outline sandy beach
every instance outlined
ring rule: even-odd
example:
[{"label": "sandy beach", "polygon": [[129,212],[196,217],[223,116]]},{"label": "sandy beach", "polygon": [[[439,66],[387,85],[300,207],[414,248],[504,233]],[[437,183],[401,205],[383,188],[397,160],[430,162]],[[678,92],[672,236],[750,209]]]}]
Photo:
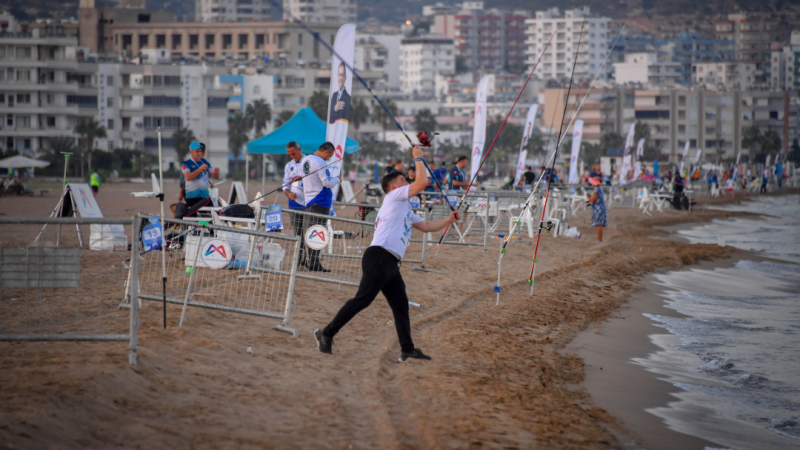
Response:
[{"label": "sandy beach", "polygon": [[[312,334],[314,329],[325,324],[356,289],[299,279],[292,324],[300,330],[299,339],[273,330],[276,320],[191,308],[184,328],[176,326],[181,307],[168,305],[168,329],[161,328],[161,307],[149,302],[141,311],[139,365],[129,366],[124,344],[94,343],[0,343],[0,372],[3,386],[0,407],[0,448],[281,448],[316,449],[641,448],[661,448],[655,442],[681,443],[680,448],[702,448],[709,443],[668,430],[654,416],[628,417],[614,401],[632,404],[669,401],[669,385],[620,366],[631,351],[647,352],[647,341],[590,355],[586,351],[598,324],[623,336],[639,336],[647,323],[615,325],[641,314],[642,302],[621,310],[647,274],[736,256],[737,249],[706,244],[691,244],[670,239],[664,228],[743,214],[697,208],[693,213],[670,211],[650,217],[633,208],[610,208],[603,243],[595,243],[588,210],[569,221],[583,233],[582,239],[542,236],[534,297],[530,297],[527,278],[534,245],[515,242],[504,258],[501,303],[494,306],[499,240],[490,241],[487,255],[478,248],[445,247],[429,267],[445,273],[421,273],[402,267],[410,299],[424,306],[411,312],[414,343],[434,358],[429,362],[396,363],[399,350],[389,308],[381,295],[335,338],[333,356],[318,353]],[[129,192],[150,189],[144,184],[107,184],[96,198],[106,217],[158,212],[157,200],[131,198]],[[48,216],[58,199],[53,190],[48,198],[0,198],[0,210],[5,215]],[[629,377],[632,389],[594,397],[588,393],[610,376]],[[178,197],[176,184],[166,184],[168,199]],[[130,256],[120,251],[121,262]]]}]

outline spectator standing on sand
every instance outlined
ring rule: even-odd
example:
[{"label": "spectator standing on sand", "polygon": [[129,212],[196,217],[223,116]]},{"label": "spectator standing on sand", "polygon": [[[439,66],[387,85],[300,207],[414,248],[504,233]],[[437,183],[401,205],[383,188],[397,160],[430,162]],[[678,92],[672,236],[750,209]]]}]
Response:
[{"label": "spectator standing on sand", "polygon": [[387,174],[391,173],[394,168],[395,162],[393,159],[390,159],[386,168],[384,169],[385,173],[386,174]]},{"label": "spectator standing on sand", "polygon": [[674,193],[673,200],[673,205],[676,210],[681,210],[681,195],[683,192],[684,187],[682,178],[678,172],[676,172],[673,181],[673,189]]},{"label": "spectator standing on sand", "polygon": [[93,193],[93,195],[95,198],[99,190],[99,188],[101,184],[101,180],[99,175],[95,170],[90,176],[90,183],[91,189]]},{"label": "spectator standing on sand", "polygon": [[607,219],[604,193],[601,187],[601,181],[595,177],[591,177],[588,181],[590,185],[594,187],[594,191],[591,195],[586,193],[589,202],[592,203],[591,215],[592,221],[592,226],[596,227],[597,231],[597,235],[596,242],[602,242],[602,228],[607,226]]},{"label": "spectator standing on sand", "polygon": [[412,185],[407,184],[402,174],[394,172],[383,177],[381,185],[386,195],[375,222],[374,236],[371,245],[364,251],[362,259],[362,277],[355,297],[346,302],[329,324],[322,329],[315,330],[314,334],[320,352],[331,354],[334,336],[361,311],[368,307],[379,293],[383,293],[392,311],[401,349],[400,362],[412,359],[431,360],[419,348],[415,348],[411,336],[409,313],[409,304],[404,282],[399,269],[399,264],[406,250],[413,228],[425,232],[435,232],[461,219],[457,211],[451,212],[449,217],[436,221],[425,221],[420,217],[413,213],[408,200],[423,191],[427,183],[422,151],[416,145],[412,150],[418,176]]},{"label": "spectator standing on sand", "polygon": [[357,169],[354,167],[355,168],[351,168],[348,175],[349,181],[353,190],[355,191],[355,187],[357,176]]},{"label": "spectator standing on sand", "polygon": [[[306,202],[306,210],[311,213],[328,216],[333,203],[332,188],[338,184],[340,180],[336,177],[332,177],[326,163],[333,155],[335,150],[333,144],[325,141],[314,154],[304,157],[301,163],[303,174],[303,191]],[[308,248],[307,267],[309,271],[330,272],[330,270],[323,268],[320,262],[320,251]],[[325,219],[314,217],[307,217],[304,222],[303,233],[311,226],[325,223]]]},{"label": "spectator standing on sand", "polygon": [[734,192],[734,182],[733,178],[729,178],[726,180],[727,184],[727,192],[731,197],[735,197]]},{"label": "spectator standing on sand", "polygon": [[283,192],[288,198],[288,205],[290,221],[294,234],[300,238],[299,244],[301,248],[300,249],[298,261],[298,266],[306,266],[306,261],[303,234],[303,216],[295,213],[293,211],[305,210],[305,200],[303,188],[302,173],[302,167],[301,162],[303,158],[301,148],[295,141],[291,141],[286,145],[286,150],[290,160],[285,167],[283,181]]},{"label": "spectator standing on sand", "polygon": [[182,166],[182,170],[185,180],[185,201],[190,210],[194,210],[193,215],[200,208],[211,204],[209,188],[213,188],[213,184],[209,182],[209,175],[211,168],[210,163],[202,158],[205,151],[205,144],[195,141],[190,144],[190,158],[183,162]]},{"label": "spectator standing on sand", "polygon": [[760,193],[765,193],[767,192],[767,188],[769,173],[767,168],[765,167],[762,172],[762,184],[760,189]]}]

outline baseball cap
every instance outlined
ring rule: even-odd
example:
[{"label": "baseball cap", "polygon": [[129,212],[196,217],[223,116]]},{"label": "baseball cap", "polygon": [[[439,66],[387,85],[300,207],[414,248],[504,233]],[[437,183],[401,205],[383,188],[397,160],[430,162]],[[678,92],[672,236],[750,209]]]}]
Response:
[{"label": "baseball cap", "polygon": [[204,151],[206,149],[205,144],[202,143],[198,141],[195,141],[190,144],[190,150],[202,150]]}]

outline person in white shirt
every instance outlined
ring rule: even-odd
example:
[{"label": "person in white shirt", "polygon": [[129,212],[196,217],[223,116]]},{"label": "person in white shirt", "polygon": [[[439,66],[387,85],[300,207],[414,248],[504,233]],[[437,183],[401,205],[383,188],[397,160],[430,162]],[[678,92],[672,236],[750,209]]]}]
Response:
[{"label": "person in white shirt", "polygon": [[287,153],[291,159],[285,166],[283,181],[284,194],[288,197],[288,207],[291,224],[295,235],[301,238],[299,242],[301,247],[298,264],[301,266],[306,266],[304,243],[302,236],[303,230],[303,216],[293,213],[292,210],[305,210],[305,200],[303,190],[303,180],[294,181],[297,177],[302,175],[301,161],[303,157],[300,146],[294,141],[290,141],[286,147]]},{"label": "person in white shirt", "polygon": [[409,185],[401,172],[393,172],[384,176],[381,185],[386,195],[375,222],[375,233],[370,247],[365,250],[362,259],[362,277],[355,297],[346,302],[333,319],[325,328],[315,330],[315,336],[320,352],[332,354],[333,337],[352,319],[361,311],[370,305],[379,292],[383,293],[393,313],[395,325],[401,348],[400,362],[410,358],[430,360],[419,348],[415,348],[411,336],[409,313],[409,304],[404,282],[400,273],[399,266],[409,242],[413,228],[425,232],[435,232],[461,219],[460,214],[456,211],[452,212],[449,217],[436,221],[426,221],[412,212],[409,200],[424,190],[427,185],[427,174],[423,160],[423,153],[419,147],[415,146],[412,151],[415,161],[417,176],[413,183]]},{"label": "person in white shirt", "polygon": [[[297,181],[303,178],[303,190],[306,212],[328,216],[333,204],[332,188],[340,182],[339,178],[331,175],[331,171],[328,167],[328,161],[333,155],[335,150],[333,144],[325,141],[316,152],[303,158],[300,163],[302,170],[302,176],[295,176],[292,180]],[[308,248],[307,267],[309,271],[331,272],[321,266],[319,257],[320,251]],[[325,223],[325,219],[307,216],[303,228],[303,234],[312,225]]]}]

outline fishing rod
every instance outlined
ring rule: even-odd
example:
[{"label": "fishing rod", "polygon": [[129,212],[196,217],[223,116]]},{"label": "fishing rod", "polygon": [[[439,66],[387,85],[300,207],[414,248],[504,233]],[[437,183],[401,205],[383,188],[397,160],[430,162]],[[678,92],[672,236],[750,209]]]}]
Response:
[{"label": "fishing rod", "polygon": [[[598,76],[607,63],[609,57],[627,24],[623,24],[619,34],[606,55],[602,64],[594,75],[588,88],[566,128],[568,130],[573,123],[587,99]],[[533,188],[531,194],[528,198],[517,219],[514,223],[508,235],[513,236],[517,226],[521,224],[521,220],[535,197],[537,191],[545,175],[545,171],[543,171]],[[498,284],[494,289],[498,292],[497,296],[499,305],[500,266],[508,245],[511,239],[506,239],[502,247],[498,262]],[[548,162],[545,163],[544,167],[554,163],[556,155],[555,151]],[[533,268],[528,282],[533,286]],[[535,264],[536,260],[535,254],[532,262]],[[543,224],[543,217],[539,224]],[[565,138],[563,134],[560,139]],[[555,107],[553,117],[555,117]],[[552,135],[552,127],[550,133]]]},{"label": "fishing rod", "polygon": [[[529,81],[556,33],[556,31],[554,31],[544,48],[539,58],[531,71],[517,97],[511,107],[484,156],[480,162],[478,168],[468,184],[464,194],[459,201],[456,209],[459,209],[464,202],[467,194],[475,181],[480,170],[487,159],[500,134],[508,120],[522,94],[525,90]],[[438,253],[442,243],[449,230],[450,225],[448,225],[440,237],[437,246],[437,250],[434,256],[434,261]]]},{"label": "fishing rod", "polygon": [[[392,112],[386,105],[373,91],[367,82],[361,77],[356,69],[345,61],[335,50],[331,45],[321,38],[319,34],[308,26],[302,21],[291,13],[285,10],[282,3],[275,0],[266,0],[271,4],[279,9],[282,13],[291,18],[293,23],[300,25],[306,31],[312,35],[314,39],[321,43],[344,64],[361,83],[381,106],[392,120],[398,129],[407,140],[412,147],[416,145],[408,135]],[[426,163],[426,167],[431,177],[435,178],[432,172]],[[456,210],[448,202],[451,212]]]}]

